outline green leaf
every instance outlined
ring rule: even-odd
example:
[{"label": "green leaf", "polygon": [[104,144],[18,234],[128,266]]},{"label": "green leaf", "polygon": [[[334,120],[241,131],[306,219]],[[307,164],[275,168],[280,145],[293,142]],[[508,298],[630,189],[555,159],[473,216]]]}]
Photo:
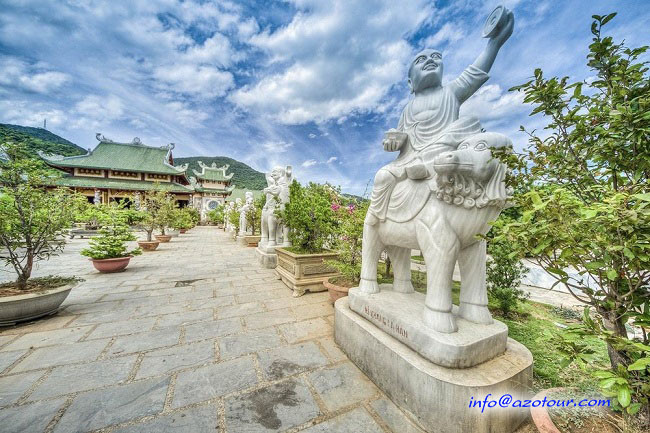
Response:
[{"label": "green leaf", "polygon": [[626,407],[630,405],[631,399],[631,395],[630,390],[629,388],[624,386],[625,387],[620,387],[618,391],[617,398],[622,407]]},{"label": "green leaf", "polygon": [[613,281],[617,280],[618,274],[615,269],[609,269],[606,274],[608,278],[609,279]]},{"label": "green leaf", "polygon": [[612,378],[607,378],[602,380],[599,382],[599,386],[606,389],[610,388],[616,383],[617,377],[610,377]]},{"label": "green leaf", "polygon": [[639,411],[642,406],[642,404],[640,403],[633,403],[629,405],[626,410],[628,414],[633,415],[634,415]]},{"label": "green leaf", "polygon": [[606,24],[614,18],[617,14],[616,12],[612,13],[611,13],[604,17],[601,22],[601,26]]},{"label": "green leaf", "polygon": [[628,366],[628,370],[631,371],[644,370],[644,369],[649,367],[650,365],[650,357],[646,357],[640,359],[636,361],[632,364]]}]

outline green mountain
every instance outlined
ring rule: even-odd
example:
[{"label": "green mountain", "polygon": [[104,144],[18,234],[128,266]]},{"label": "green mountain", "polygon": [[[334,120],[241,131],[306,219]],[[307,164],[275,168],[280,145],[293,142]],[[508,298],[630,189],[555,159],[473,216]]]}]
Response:
[{"label": "green mountain", "polygon": [[226,164],[231,165],[226,173],[233,173],[232,182],[238,189],[261,190],[267,186],[267,182],[263,173],[259,172],[247,165],[232,158],[221,156],[215,157],[194,157],[174,158],[174,164],[179,165],[189,163],[188,172],[188,176],[193,175],[192,168],[200,172],[201,170],[197,161],[202,161],[205,165],[210,165],[214,162],[218,166],[222,166]]},{"label": "green mountain", "polygon": [[23,143],[28,150],[36,156],[38,150],[48,153],[70,156],[85,154],[86,150],[67,140],[42,128],[26,127],[17,125],[5,124],[0,124],[0,142],[11,141],[19,143]]},{"label": "green mountain", "polygon": [[[69,156],[85,154],[87,151],[79,146],[45,129],[8,124],[0,124],[0,142],[9,141],[24,143],[27,149],[36,156],[38,150],[48,153]],[[192,169],[201,170],[198,164],[199,160],[210,166],[214,161],[218,166],[231,165],[227,173],[233,173],[233,182],[238,189],[261,190],[267,186],[264,174],[257,171],[243,163],[228,157],[218,156],[220,157],[196,157],[174,158],[174,165],[189,163],[188,176],[193,175]]]}]

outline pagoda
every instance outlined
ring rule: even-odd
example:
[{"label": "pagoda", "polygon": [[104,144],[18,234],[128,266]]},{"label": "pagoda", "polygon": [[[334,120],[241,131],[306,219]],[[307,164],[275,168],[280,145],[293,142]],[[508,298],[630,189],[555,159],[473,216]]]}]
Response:
[{"label": "pagoda", "polygon": [[124,201],[129,204],[140,195],[157,188],[163,189],[174,196],[181,208],[190,204],[194,190],[186,174],[188,165],[174,166],[172,152],[175,147],[173,143],[160,147],[146,146],[136,137],[129,143],[117,143],[97,133],[98,146],[84,155],[67,157],[43,154],[40,155],[48,165],[64,172],[64,176],[56,181],[57,185],[71,188],[87,197],[89,201],[105,203],[115,201]]},{"label": "pagoda", "polygon": [[218,167],[215,162],[208,166],[201,161],[197,162],[202,171],[193,170],[194,176],[190,177],[191,184],[195,192],[193,205],[196,209],[200,210],[202,219],[204,219],[207,212],[214,209],[218,206],[224,204],[227,198],[234,189],[234,185],[230,184],[234,173],[227,174],[228,164]]}]

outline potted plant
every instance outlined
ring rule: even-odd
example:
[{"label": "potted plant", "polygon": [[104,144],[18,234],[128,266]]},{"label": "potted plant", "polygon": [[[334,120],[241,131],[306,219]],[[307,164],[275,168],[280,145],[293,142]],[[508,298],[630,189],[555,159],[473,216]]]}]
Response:
[{"label": "potted plant", "polygon": [[358,286],[361,274],[362,240],[364,222],[369,203],[366,199],[362,203],[352,202],[344,206],[334,202],[331,206],[338,222],[333,244],[333,248],[338,254],[337,260],[328,260],[326,263],[339,271],[340,276],[331,277],[322,283],[328,290],[331,302],[335,302],[339,298],[346,296],[350,288]]},{"label": "potted plant", "polygon": [[224,210],[223,206],[219,206],[214,209],[209,211],[206,215],[209,222],[215,225],[219,228],[223,228],[223,225],[225,221]]},{"label": "potted plant", "polygon": [[228,220],[230,224],[229,228],[230,227],[232,231],[232,236],[233,240],[235,240],[240,228],[240,216],[239,209],[235,207],[232,211],[228,213]]},{"label": "potted plant", "polygon": [[328,265],[325,261],[336,259],[337,253],[324,247],[334,233],[336,223],[333,210],[331,206],[332,198],[337,195],[336,191],[328,185],[320,185],[311,183],[306,187],[302,187],[295,179],[289,187],[289,202],[285,205],[284,209],[276,210],[278,216],[289,229],[289,238],[293,246],[274,249],[277,255],[276,275],[293,291],[293,297],[301,296],[307,291],[322,291],[326,289],[323,283],[330,277],[338,275],[337,270]]},{"label": "potted plant", "polygon": [[257,247],[261,237],[258,233],[261,231],[261,211],[264,206],[266,199],[264,195],[254,201],[253,205],[247,211],[245,216],[246,218],[247,227],[251,229],[251,235],[244,235],[244,241],[248,247]]},{"label": "potted plant", "polygon": [[187,210],[187,208],[176,208],[173,212],[173,216],[171,224],[172,228],[179,231],[179,234],[183,234],[187,232],[188,229],[192,227],[192,221],[191,216]]},{"label": "potted plant", "polygon": [[157,219],[158,211],[165,195],[164,191],[159,190],[155,190],[148,193],[141,199],[141,203],[142,221],[141,219],[142,228],[146,234],[146,239],[137,241],[140,248],[144,251],[155,251],[161,242],[153,238],[153,233],[157,225]]},{"label": "potted plant", "polygon": [[31,157],[27,154],[23,143],[4,142],[0,146],[0,259],[17,274],[15,281],[0,284],[0,325],[11,325],[21,321],[29,320],[56,312],[62,303],[79,280],[73,277],[30,278],[34,264],[57,254],[64,249],[66,231],[73,223],[76,214],[87,199],[66,189],[56,188],[47,190],[43,185],[53,185],[56,175],[38,159]]},{"label": "potted plant", "polygon": [[160,234],[155,236],[158,241],[164,243],[168,242],[172,239],[172,234],[166,233],[166,229],[171,226],[174,219],[174,214],[177,206],[173,198],[169,194],[165,194],[163,199],[160,204],[157,215],[157,225],[160,231]]},{"label": "potted plant", "polygon": [[126,223],[120,219],[116,219],[109,225],[103,226],[99,231],[99,235],[91,239],[89,247],[81,251],[81,254],[90,258],[94,266],[99,272],[106,273],[118,272],[124,270],[128,265],[133,256],[143,253],[139,248],[129,251],[125,242],[137,240]]}]

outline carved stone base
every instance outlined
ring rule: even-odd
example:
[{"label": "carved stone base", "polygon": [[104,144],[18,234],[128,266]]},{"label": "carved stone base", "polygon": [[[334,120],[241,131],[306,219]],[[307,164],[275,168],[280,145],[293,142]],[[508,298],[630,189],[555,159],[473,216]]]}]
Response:
[{"label": "carved stone base", "polygon": [[268,269],[272,269],[276,268],[277,264],[277,254],[273,253],[268,253],[264,251],[258,246],[255,250],[256,256],[259,262],[263,267]]},{"label": "carved stone base", "polygon": [[[532,384],[532,355],[524,346],[508,338],[506,351],[501,355],[477,366],[461,369],[447,368],[432,363],[349,308],[349,297],[344,297],[335,302],[335,341],[353,362],[396,404],[403,410],[413,415],[425,431],[432,432],[459,433],[473,432],[482,433],[512,433],[529,416],[528,409],[500,408],[497,402],[502,395],[509,394],[515,399],[530,398],[529,390]],[[490,394],[488,399],[495,402],[482,412],[480,406],[470,407],[470,401],[482,401]]]},{"label": "carved stone base", "polygon": [[325,260],[332,260],[337,257],[337,253],[330,251],[325,251],[321,253],[311,254],[295,254],[283,248],[276,248],[276,252],[278,259],[276,270],[276,276],[284,282],[293,292],[294,297],[303,296],[307,291],[316,292],[327,290],[323,284],[324,281],[333,276],[337,276],[338,272],[324,263]]},{"label": "carved stone base", "polygon": [[[382,330],[402,342],[433,363],[449,368],[465,368],[480,364],[504,353],[506,349],[508,330],[506,325],[495,320],[491,325],[476,324],[456,316],[459,331],[452,333],[443,333],[435,331],[423,322],[423,318],[425,295],[415,292],[409,294],[394,292],[390,284],[381,284],[379,293],[370,295],[363,293],[357,288],[350,289],[348,293],[350,308]],[[454,316],[458,307],[454,306]]]}]

